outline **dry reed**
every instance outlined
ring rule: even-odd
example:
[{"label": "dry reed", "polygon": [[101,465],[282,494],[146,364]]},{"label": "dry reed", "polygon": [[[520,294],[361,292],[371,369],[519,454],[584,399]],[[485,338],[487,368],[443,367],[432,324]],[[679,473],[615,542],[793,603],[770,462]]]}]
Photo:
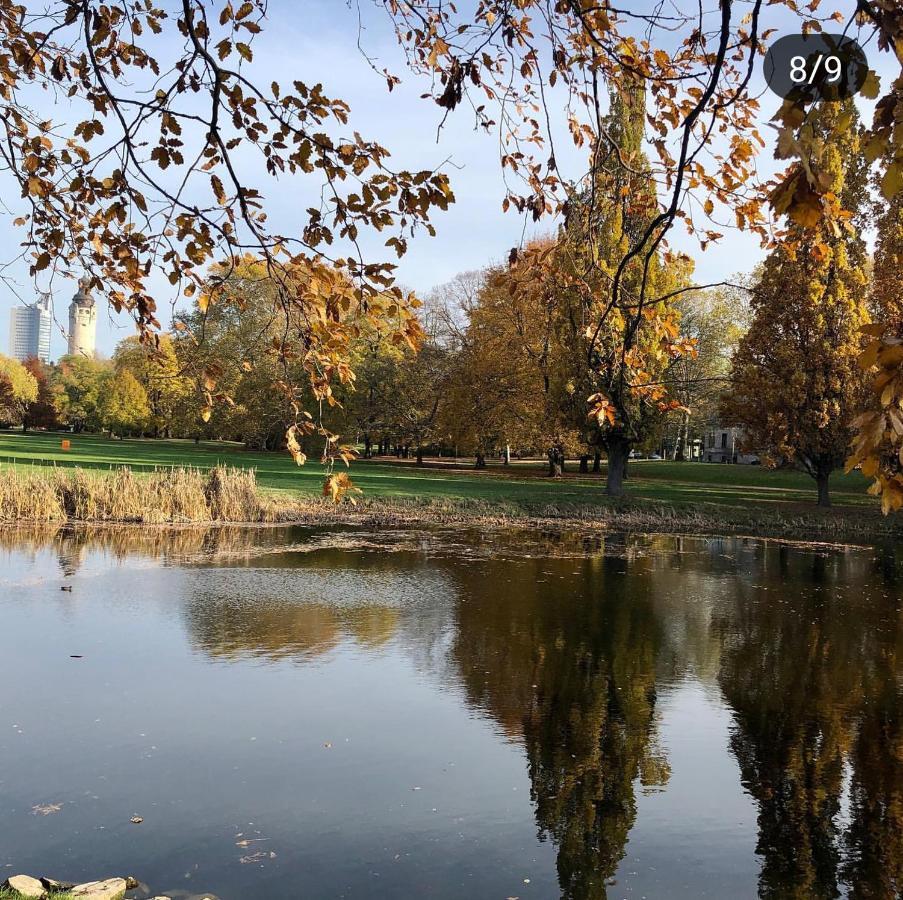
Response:
[{"label": "dry reed", "polygon": [[270,517],[258,494],[255,473],[250,470],[222,467],[216,467],[208,472],[186,468],[160,469],[144,475],[137,475],[126,466],[109,473],[92,472],[77,468],[0,469],[0,522],[111,522],[153,524],[221,522],[259,522]]}]

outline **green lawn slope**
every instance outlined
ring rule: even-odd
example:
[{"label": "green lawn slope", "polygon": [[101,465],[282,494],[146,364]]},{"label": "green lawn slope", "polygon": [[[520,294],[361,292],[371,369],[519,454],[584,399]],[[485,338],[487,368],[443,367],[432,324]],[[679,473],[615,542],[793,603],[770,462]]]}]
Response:
[{"label": "green lawn slope", "polygon": [[[101,469],[129,466],[139,472],[161,467],[184,466],[206,469],[218,464],[255,469],[259,485],[267,491],[313,496],[320,493],[324,469],[314,461],[297,468],[286,454],[250,452],[235,444],[170,440],[118,440],[96,435],[69,435],[0,431],[0,466],[57,465]],[[591,504],[603,501],[603,475],[578,475],[573,461],[563,479],[547,479],[542,461],[520,461],[507,468],[493,462],[487,470],[476,471],[464,461],[436,460],[423,467],[397,460],[354,461],[350,470],[355,483],[371,498],[480,500],[521,506]],[[771,471],[762,467],[667,461],[641,460],[631,461],[628,494],[633,498],[663,501],[680,507],[703,503],[736,507],[763,506],[794,508],[815,503],[815,484],[807,475],[793,471]],[[858,472],[847,476],[839,472],[832,477],[832,499],[836,506],[873,507],[875,502],[864,493],[868,483]],[[63,451],[61,440],[70,439],[72,449]]]}]

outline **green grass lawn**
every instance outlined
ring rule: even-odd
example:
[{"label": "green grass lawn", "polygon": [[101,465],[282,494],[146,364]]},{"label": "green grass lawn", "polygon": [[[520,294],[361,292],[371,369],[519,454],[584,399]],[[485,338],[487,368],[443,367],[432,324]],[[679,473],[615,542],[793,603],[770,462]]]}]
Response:
[{"label": "green grass lawn", "polygon": [[[323,470],[315,461],[298,468],[286,454],[247,451],[237,444],[167,440],[116,440],[97,435],[27,434],[0,431],[0,465],[51,464],[106,469],[127,464],[137,471],[174,466],[209,468],[219,463],[255,469],[262,489],[313,495],[321,490]],[[602,500],[602,475],[577,475],[575,462],[569,462],[566,477],[554,481],[545,477],[545,466],[539,461],[520,461],[505,469],[496,461],[485,471],[476,471],[463,462],[454,467],[444,460],[418,469],[412,461],[358,461],[352,464],[352,478],[368,497],[473,499],[533,506],[539,504],[591,504]],[[631,462],[627,488],[630,496],[665,501],[679,505],[703,502],[734,506],[761,505],[815,504],[815,484],[806,474],[790,471],[771,471],[762,467],[700,463],[639,460]],[[874,501],[864,493],[868,482],[858,472],[847,476],[838,471],[832,478],[832,498],[835,505],[874,506]],[[71,440],[71,451],[61,450],[61,439]]]}]

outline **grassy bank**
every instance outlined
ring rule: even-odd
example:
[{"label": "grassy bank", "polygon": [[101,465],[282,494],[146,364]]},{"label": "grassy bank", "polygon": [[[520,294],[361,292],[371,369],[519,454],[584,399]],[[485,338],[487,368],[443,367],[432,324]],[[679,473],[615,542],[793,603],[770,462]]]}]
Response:
[{"label": "grassy bank", "polygon": [[298,469],[285,455],[247,452],[237,445],[175,441],[116,441],[97,436],[72,435],[70,451],[60,449],[61,435],[0,433],[0,520],[168,523],[245,522],[353,523],[372,526],[469,523],[490,526],[511,523],[571,523],[594,527],[715,533],[739,533],[837,539],[903,535],[895,517],[883,518],[865,492],[866,481],[858,474],[834,477],[834,509],[824,511],[813,506],[813,482],[801,473],[716,464],[633,461],[626,499],[615,501],[604,496],[601,476],[568,472],[563,479],[547,479],[542,461],[526,461],[476,472],[463,461],[433,460],[421,469],[406,461],[357,461],[351,475],[365,493],[356,507],[334,507],[320,499],[323,469],[314,463]]},{"label": "grassy bank", "polygon": [[[52,465],[105,471],[125,465],[140,473],[164,467],[184,467],[206,470],[215,466],[254,469],[259,487],[270,493],[312,497],[320,494],[323,469],[313,461],[299,469],[286,454],[250,452],[235,444],[191,441],[113,440],[97,435],[23,434],[16,432],[0,432],[0,466]],[[544,463],[538,460],[518,461],[508,468],[493,460],[487,470],[477,471],[469,460],[431,460],[421,469],[408,460],[357,460],[352,467],[353,480],[370,498],[480,500],[521,504],[594,504],[601,498],[604,472],[594,475],[579,475],[572,460],[563,479],[548,480]],[[631,498],[660,500],[675,504],[704,502],[721,505],[774,504],[813,504],[815,497],[814,480],[796,471],[771,471],[761,467],[640,460],[631,462],[628,489]],[[831,477],[834,505],[871,507],[875,502],[865,494],[867,480],[857,473],[846,476],[839,472]],[[61,450],[61,438],[70,438],[71,450]]]}]

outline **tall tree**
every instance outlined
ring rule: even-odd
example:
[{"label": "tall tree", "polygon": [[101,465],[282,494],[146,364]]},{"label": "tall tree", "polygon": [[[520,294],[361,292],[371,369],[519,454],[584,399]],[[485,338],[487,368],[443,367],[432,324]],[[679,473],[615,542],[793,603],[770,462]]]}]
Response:
[{"label": "tall tree", "polygon": [[[865,398],[865,381],[857,360],[862,350],[861,328],[869,322],[864,243],[852,226],[834,229],[822,221],[810,229],[791,222],[789,242],[769,254],[752,294],[752,322],[736,353],[725,411],[730,420],[746,428],[746,443],[774,462],[792,461],[816,480],[818,505],[830,505],[829,477],[843,463],[852,434],[851,422]],[[823,103],[810,118],[810,124],[825,144],[822,171],[831,177],[832,191],[854,218],[864,207],[867,196],[867,176],[852,100],[844,103]]]},{"label": "tall tree", "polygon": [[903,192],[888,200],[879,194],[881,198],[874,205],[876,234],[871,289],[872,316],[899,332],[903,332]]},{"label": "tall tree", "polygon": [[884,175],[893,164],[893,155],[889,154],[876,176],[877,199],[873,207],[877,229],[869,307],[876,323],[866,328],[872,338],[859,360],[871,383],[872,394],[868,409],[855,419],[856,432],[851,453],[847,461],[847,470],[861,465],[863,473],[875,479],[870,492],[880,494],[883,512],[903,507],[903,460],[900,455],[903,438],[903,419],[900,414],[900,402],[903,397],[903,270],[903,191],[888,197],[883,188]]},{"label": "tall tree", "polygon": [[573,452],[580,441],[576,429],[566,420],[562,404],[563,385],[561,365],[565,351],[559,344],[555,326],[556,301],[550,282],[533,278],[531,254],[550,254],[555,243],[544,239],[531,244],[524,259],[514,261],[509,267],[493,266],[485,272],[482,284],[467,312],[467,323],[459,338],[459,352],[445,410],[455,443],[476,454],[479,465],[493,449],[508,451],[510,445],[533,449],[557,448]]},{"label": "tall tree", "polygon": [[622,494],[627,461],[631,448],[643,440],[662,412],[675,404],[667,399],[665,373],[672,359],[693,348],[679,336],[679,314],[672,300],[686,286],[691,267],[688,258],[657,250],[655,244],[647,253],[630,258],[630,251],[654,223],[659,203],[643,146],[646,118],[646,93],[641,81],[630,81],[613,91],[604,129],[610,143],[603,153],[604,160],[589,175],[568,208],[568,221],[550,261],[558,283],[560,346],[570,348],[566,364],[572,420],[586,427],[587,402],[594,433],[590,440],[604,447],[608,456],[606,492],[615,496]]}]

